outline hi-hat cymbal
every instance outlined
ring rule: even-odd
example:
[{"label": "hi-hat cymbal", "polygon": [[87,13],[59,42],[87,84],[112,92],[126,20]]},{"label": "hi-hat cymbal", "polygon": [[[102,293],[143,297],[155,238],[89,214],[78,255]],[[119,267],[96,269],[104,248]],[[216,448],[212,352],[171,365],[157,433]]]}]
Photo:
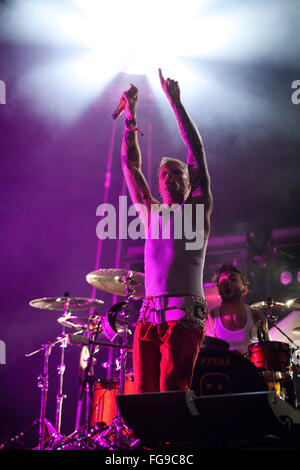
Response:
[{"label": "hi-hat cymbal", "polygon": [[289,300],[286,302],[286,304],[289,309],[296,310],[300,310],[300,298],[297,298]]},{"label": "hi-hat cymbal", "polygon": [[99,319],[88,317],[90,318],[84,317],[72,316],[66,315],[68,316],[63,316],[57,319],[58,323],[62,325],[63,326],[77,330],[87,329],[92,330],[96,328],[98,324],[99,320]]},{"label": "hi-hat cymbal", "polygon": [[62,325],[63,326],[74,329],[79,330],[88,328],[88,318],[84,317],[70,316],[64,316],[57,319],[58,323]]},{"label": "hi-hat cymbal", "polygon": [[92,299],[76,297],[72,298],[68,297],[64,297],[50,298],[45,297],[43,298],[35,299],[29,302],[29,305],[35,308],[50,310],[55,310],[59,311],[66,310],[70,311],[75,310],[81,310],[93,308],[99,308],[104,302],[98,299]]},{"label": "hi-hat cymbal", "polygon": [[260,301],[262,302],[257,302],[251,305],[250,308],[254,310],[258,310],[263,311],[267,310],[270,308],[271,310],[283,312],[283,311],[287,311],[288,309],[287,305],[284,303],[272,301],[273,302]]},{"label": "hi-hat cymbal", "polygon": [[137,299],[145,297],[144,279],[144,275],[145,274],[129,270],[119,269],[101,269],[94,271],[87,274],[86,279],[89,284],[101,290],[114,294],[121,296],[127,296],[126,284],[128,284],[129,291],[133,293],[133,298]]}]

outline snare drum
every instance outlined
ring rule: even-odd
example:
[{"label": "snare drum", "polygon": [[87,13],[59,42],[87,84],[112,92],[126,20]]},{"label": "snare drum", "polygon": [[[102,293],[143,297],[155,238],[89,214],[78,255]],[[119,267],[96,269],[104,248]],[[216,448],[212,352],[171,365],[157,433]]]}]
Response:
[{"label": "snare drum", "polygon": [[257,342],[249,345],[248,350],[248,356],[251,362],[258,368],[263,370],[276,371],[287,371],[290,369],[291,361],[291,354],[289,344],[276,341],[265,341],[263,342]]},{"label": "snare drum", "polygon": [[[99,423],[109,426],[117,414],[117,407],[116,398],[118,393],[119,387],[118,381],[103,379],[99,379],[93,384],[92,391],[92,406],[89,423],[90,428]],[[135,385],[132,372],[125,375],[124,388],[124,395],[135,394]]]}]

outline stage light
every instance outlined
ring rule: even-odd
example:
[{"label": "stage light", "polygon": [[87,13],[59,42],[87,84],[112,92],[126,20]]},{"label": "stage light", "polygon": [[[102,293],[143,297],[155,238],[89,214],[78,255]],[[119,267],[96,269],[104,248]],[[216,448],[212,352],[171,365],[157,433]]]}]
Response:
[{"label": "stage light", "polygon": [[[185,6],[180,0],[133,0],[128,4],[120,0],[101,2],[97,0],[70,0],[63,2],[52,0],[27,0],[26,2],[12,1],[1,7],[2,26],[0,32],[0,39],[26,47],[24,57],[26,74],[19,77],[19,92],[30,101],[36,112],[69,122],[79,116],[108,85],[112,79],[122,72],[132,75],[146,75],[152,89],[155,101],[163,102],[157,71],[161,67],[165,76],[176,79],[182,87],[185,101],[192,114],[199,106],[196,100],[201,99],[201,107],[208,101],[213,114],[211,118],[215,123],[218,118],[248,124],[252,120],[257,127],[257,115],[264,122],[268,117],[274,118],[274,106],[261,96],[256,96],[245,86],[236,86],[236,78],[233,74],[231,87],[223,79],[223,67],[227,64],[254,61],[261,59],[271,62],[294,60],[299,54],[299,42],[290,40],[290,32],[287,28],[292,11],[284,8],[279,0],[274,0],[271,9],[254,0],[250,5],[233,1],[217,3],[212,0],[190,0]],[[27,47],[35,50],[34,60],[27,59]],[[286,54],[284,38],[289,42],[289,54]],[[214,68],[219,60],[221,69]],[[234,108],[236,113],[227,112]],[[277,33],[270,34],[273,29]],[[275,21],[276,29],[272,28]]]},{"label": "stage light", "polygon": [[[212,9],[210,0],[189,0],[188,8],[183,8],[181,0],[153,0],[149,2],[145,0],[132,0],[129,5],[120,0],[109,2],[100,2],[96,0],[74,0],[67,3],[45,0],[41,3],[36,0],[29,0],[25,3],[13,2],[6,14],[8,22],[1,35],[27,44],[34,43],[44,46],[76,48],[101,55],[104,68],[110,67],[112,61],[115,66],[114,73],[124,72],[131,74],[147,74],[171,63],[176,64],[176,59],[186,57],[209,56],[217,50],[224,48],[236,30],[237,15],[231,18],[222,11],[218,13]],[[88,75],[90,70],[86,69]]]},{"label": "stage light", "polygon": [[131,0],[130,7],[121,0],[108,3],[104,6],[95,0],[75,0],[75,4],[80,8],[88,26],[82,38],[85,45],[92,50],[103,50],[103,45],[114,53],[119,65],[115,73],[122,72],[132,75],[148,75],[161,66],[173,61],[175,57],[193,55],[192,44],[196,42],[192,38],[188,48],[186,38],[192,30],[194,35],[198,35],[196,43],[200,41],[204,44],[214,44],[212,38],[201,41],[202,34],[208,31],[205,27],[199,28],[196,23],[199,11],[207,4],[207,0],[200,2],[190,0],[188,9],[183,9],[181,0],[155,0],[151,2],[140,0]]},{"label": "stage light", "polygon": [[289,285],[292,281],[292,279],[293,277],[291,272],[289,271],[283,271],[280,276],[280,280],[281,284],[285,285]]}]

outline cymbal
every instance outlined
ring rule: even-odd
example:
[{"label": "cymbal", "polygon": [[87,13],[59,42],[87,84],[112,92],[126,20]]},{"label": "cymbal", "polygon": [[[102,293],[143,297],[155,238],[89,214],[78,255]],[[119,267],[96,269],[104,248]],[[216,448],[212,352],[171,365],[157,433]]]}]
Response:
[{"label": "cymbal", "polygon": [[72,298],[68,297],[64,297],[50,298],[45,297],[43,298],[35,299],[29,302],[29,305],[35,308],[50,310],[55,310],[59,311],[64,310],[81,310],[93,308],[99,308],[104,302],[101,300],[76,297]]},{"label": "cymbal", "polygon": [[286,304],[289,309],[296,310],[300,310],[300,298],[297,298],[289,300],[286,302]]},{"label": "cymbal", "polygon": [[95,329],[95,328],[98,323],[99,319],[92,318],[73,316],[64,316],[57,319],[58,323],[59,323],[63,326],[77,330],[88,329],[92,330]]},{"label": "cymbal", "polygon": [[251,309],[256,310],[268,310],[269,307],[271,310],[280,311],[284,311],[288,310],[288,308],[286,304],[284,303],[272,301],[269,305],[269,303],[265,301],[260,301],[262,302],[257,302],[251,305],[250,306]]},{"label": "cymbal", "polygon": [[144,275],[145,274],[129,270],[119,269],[101,269],[94,271],[87,274],[86,279],[89,284],[101,290],[114,294],[121,296],[127,296],[126,287],[126,281],[128,281],[128,286],[130,291],[133,292],[133,298],[137,299],[145,297],[144,280]]}]

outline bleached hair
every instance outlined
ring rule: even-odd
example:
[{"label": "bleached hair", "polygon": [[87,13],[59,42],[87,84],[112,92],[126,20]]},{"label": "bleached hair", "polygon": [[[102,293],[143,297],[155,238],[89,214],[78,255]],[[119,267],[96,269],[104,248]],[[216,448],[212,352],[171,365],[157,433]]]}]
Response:
[{"label": "bleached hair", "polygon": [[162,166],[168,164],[170,161],[170,163],[175,162],[177,163],[181,166],[182,170],[188,173],[188,165],[184,162],[176,158],[168,157],[163,157],[159,165],[158,172],[157,174],[159,175],[160,170]]}]

